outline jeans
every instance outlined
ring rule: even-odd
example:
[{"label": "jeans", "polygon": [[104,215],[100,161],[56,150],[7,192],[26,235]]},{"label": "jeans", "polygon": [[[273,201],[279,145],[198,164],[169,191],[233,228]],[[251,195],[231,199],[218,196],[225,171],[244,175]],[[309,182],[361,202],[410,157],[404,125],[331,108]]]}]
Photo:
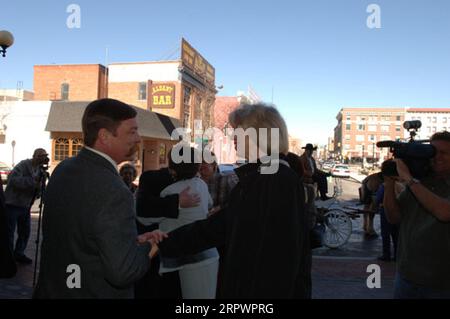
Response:
[{"label": "jeans", "polygon": [[[15,255],[23,256],[30,236],[31,228],[30,222],[31,216],[30,209],[28,208],[21,207],[9,205],[6,205],[7,218],[8,234],[9,244],[11,251],[13,251]],[[14,249],[14,237],[17,226],[18,237]]]},{"label": "jeans", "polygon": [[394,299],[450,299],[450,290],[443,290],[435,289],[423,286],[417,285],[405,279],[397,272],[395,279],[394,288]]},{"label": "jeans", "polygon": [[391,238],[393,243],[394,249],[394,258],[396,258],[397,246],[399,231],[399,225],[390,224],[387,219],[385,213],[384,208],[380,208],[379,211],[380,215],[381,233],[382,238],[383,256],[391,258]]}]

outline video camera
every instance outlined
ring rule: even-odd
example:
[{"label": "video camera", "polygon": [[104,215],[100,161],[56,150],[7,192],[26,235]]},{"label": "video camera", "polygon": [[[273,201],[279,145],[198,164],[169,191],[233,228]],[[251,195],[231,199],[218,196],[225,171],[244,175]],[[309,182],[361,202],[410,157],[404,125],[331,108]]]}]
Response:
[{"label": "video camera", "polygon": [[[413,140],[422,124],[421,121],[416,120],[414,121],[406,121],[403,123],[403,127],[410,132],[410,139],[408,142],[390,141],[381,141],[376,144],[379,148],[389,147],[391,152],[395,158],[402,159],[409,169],[412,176],[416,178],[420,179],[428,175],[431,170],[431,159],[435,156],[436,150],[431,144],[424,144],[429,142],[429,140]],[[382,174],[386,176],[398,176],[396,164],[391,158],[382,163]]]},{"label": "video camera", "polygon": [[49,159],[46,155],[45,160],[44,158],[39,166],[39,170],[41,177],[47,177],[48,179],[48,171],[49,167],[48,162],[49,164]]}]

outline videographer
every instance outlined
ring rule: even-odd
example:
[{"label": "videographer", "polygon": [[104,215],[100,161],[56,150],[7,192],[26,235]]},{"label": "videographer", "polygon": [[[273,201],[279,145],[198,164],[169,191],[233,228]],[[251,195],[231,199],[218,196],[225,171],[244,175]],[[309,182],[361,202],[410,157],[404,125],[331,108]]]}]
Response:
[{"label": "videographer", "polygon": [[[43,174],[43,166],[47,164],[49,160],[47,152],[43,148],[39,148],[34,151],[32,159],[26,159],[17,164],[9,175],[7,186],[5,192],[5,197],[9,242],[10,249],[14,252],[14,257],[17,263],[31,264],[32,260],[24,254],[29,238],[31,230],[30,220],[31,218],[30,213],[31,207],[39,191],[41,178]],[[18,237],[14,248],[14,237],[17,226]]]},{"label": "videographer", "polygon": [[[394,292],[394,298],[399,299],[434,298],[450,298],[450,160],[450,133],[446,131],[435,133],[431,138],[431,144],[435,147],[436,153],[432,161],[432,172],[420,181],[414,178],[406,164],[401,159],[394,159],[398,173],[399,178],[385,177],[385,186],[384,205],[388,222],[396,224],[401,223],[398,246],[397,269]],[[396,180],[406,183],[406,189],[397,198],[394,190]]]}]

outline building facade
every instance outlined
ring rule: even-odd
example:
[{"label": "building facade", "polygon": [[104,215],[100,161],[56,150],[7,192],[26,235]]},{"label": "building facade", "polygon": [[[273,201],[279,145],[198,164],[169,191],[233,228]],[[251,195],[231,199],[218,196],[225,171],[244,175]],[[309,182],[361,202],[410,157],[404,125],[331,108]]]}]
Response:
[{"label": "building facade", "polygon": [[32,157],[34,149],[39,148],[44,148],[50,155],[51,147],[51,141],[50,134],[45,131],[45,127],[51,105],[50,101],[12,101],[8,102],[0,102],[0,162],[3,162],[10,166],[13,166],[22,160],[27,159]]},{"label": "building facade", "polygon": [[418,131],[416,137],[418,139],[428,139],[435,133],[441,131],[446,131],[450,130],[450,108],[407,108],[405,118],[406,121],[419,120],[421,121],[422,125]]},{"label": "building facade", "polygon": [[34,66],[34,100],[47,100],[54,101],[58,100],[69,101],[90,101],[108,97],[108,71],[105,66],[98,64],[80,64],[72,65],[38,65]]},{"label": "building facade", "polygon": [[402,126],[405,119],[405,108],[342,108],[339,112],[336,118],[338,123],[334,130],[334,149],[335,157],[342,160],[355,161],[367,160],[369,162],[380,161],[388,158],[388,149],[381,149],[376,147],[376,143],[383,140],[397,140],[404,139],[407,133]]},{"label": "building facade", "polygon": [[29,101],[34,100],[34,93],[30,91],[22,89],[0,89],[0,102],[15,101]]}]

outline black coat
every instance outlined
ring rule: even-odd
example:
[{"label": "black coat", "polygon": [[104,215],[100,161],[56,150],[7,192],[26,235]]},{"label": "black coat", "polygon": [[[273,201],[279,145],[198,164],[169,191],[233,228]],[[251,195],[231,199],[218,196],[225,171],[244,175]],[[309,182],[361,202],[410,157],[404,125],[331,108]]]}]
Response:
[{"label": "black coat", "polygon": [[161,190],[174,183],[174,181],[167,168],[154,171],[147,171],[142,174],[139,181],[139,185],[136,196],[136,208],[137,216],[142,217],[150,217],[155,218],[159,217],[178,218],[179,195],[177,194],[167,196],[163,198],[160,197]]},{"label": "black coat", "polygon": [[[139,186],[136,195],[136,208],[137,216],[142,217],[151,217],[156,218],[161,217],[174,218],[178,218],[179,212],[179,195],[175,194],[160,198],[161,191],[175,182],[167,168],[163,168],[159,170],[147,171],[142,174],[139,181]],[[178,273],[171,274],[159,275],[159,271],[160,261],[159,256],[155,256],[152,260],[150,269],[144,277],[135,284],[135,297],[138,299],[156,299],[160,298],[171,299],[177,299],[181,298],[181,291]],[[142,233],[152,231],[158,228],[158,225],[145,226],[137,221],[138,233]]]},{"label": "black coat", "polygon": [[225,245],[227,251],[222,279],[220,296],[224,298],[306,298],[310,296],[310,266],[309,231],[304,203],[305,203],[303,186],[298,177],[288,166],[280,165],[277,174],[260,174],[258,164],[247,164],[235,170],[240,180],[232,192],[228,208],[207,219],[190,224],[169,233],[169,238],[160,243],[160,252],[162,256],[174,257],[185,254],[192,254],[216,246]]},{"label": "black coat", "polygon": [[9,247],[9,241],[6,212],[5,201],[3,190],[3,186],[0,184],[0,278],[9,278],[14,276],[17,272],[17,268],[14,260],[13,255]]}]

